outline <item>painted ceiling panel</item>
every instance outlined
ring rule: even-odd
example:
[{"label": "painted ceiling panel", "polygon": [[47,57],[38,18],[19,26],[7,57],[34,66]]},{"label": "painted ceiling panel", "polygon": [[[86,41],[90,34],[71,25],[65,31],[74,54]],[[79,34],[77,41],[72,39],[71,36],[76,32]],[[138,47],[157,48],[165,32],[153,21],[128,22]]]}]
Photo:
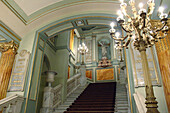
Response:
[{"label": "painted ceiling panel", "polygon": [[57,26],[54,28],[46,32],[45,34],[49,37],[58,32],[60,32],[66,29],[72,28],[74,26],[70,23],[65,23],[67,24],[63,24],[59,26]]},{"label": "painted ceiling panel", "polygon": [[[102,25],[110,25],[111,22],[113,22],[115,21],[104,20],[100,20],[94,19],[90,20],[91,19],[87,20],[87,21],[89,25],[97,24]],[[116,23],[116,20],[115,22]]]},{"label": "painted ceiling panel", "polygon": [[14,0],[19,6],[27,15],[31,15],[33,13],[43,8],[58,2],[64,1],[62,0]]}]

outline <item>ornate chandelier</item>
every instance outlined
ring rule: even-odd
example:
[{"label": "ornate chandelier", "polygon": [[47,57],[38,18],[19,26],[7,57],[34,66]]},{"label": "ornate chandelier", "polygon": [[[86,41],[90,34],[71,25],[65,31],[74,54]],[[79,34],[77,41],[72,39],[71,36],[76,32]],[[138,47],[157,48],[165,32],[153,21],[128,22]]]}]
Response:
[{"label": "ornate chandelier", "polygon": [[[119,23],[122,28],[127,34],[125,37],[119,38],[119,36],[114,28],[114,23],[111,23],[110,26],[111,26],[110,33],[114,40],[116,40],[117,48],[121,48],[126,47],[127,49],[130,42],[133,38],[133,44],[136,49],[139,50],[140,45],[139,42],[143,41],[145,46],[148,47],[149,47],[153,46],[155,42],[157,42],[158,39],[160,39],[164,38],[167,34],[168,29],[169,29],[167,25],[167,20],[168,15],[165,13],[163,13],[164,8],[162,7],[159,8],[160,16],[159,16],[161,20],[162,26],[163,27],[157,28],[151,25],[150,19],[150,15],[153,13],[155,4],[154,1],[155,0],[150,0],[147,2],[148,6],[148,13],[143,7],[143,3],[140,3],[139,5],[140,9],[137,14],[137,11],[135,7],[135,2],[134,0],[130,0],[129,4],[132,7],[133,17],[130,17],[127,13],[127,9],[126,11],[127,4],[122,0],[121,1],[121,5],[120,3],[121,11],[120,9],[117,13],[120,15],[117,18],[118,23]],[[125,22],[125,20],[124,16],[127,17],[127,22]],[[163,34],[163,36],[160,36],[160,32],[164,33]],[[127,39],[126,43],[125,40],[125,39]]]},{"label": "ornate chandelier", "polygon": [[82,56],[82,64],[84,64],[84,56],[86,52],[87,54],[88,50],[87,46],[83,43],[81,44],[83,45],[79,45],[78,50],[78,51]]},{"label": "ornate chandelier", "polygon": [[162,27],[158,28],[154,26],[151,25],[151,21],[150,17],[152,14],[154,10],[155,6],[154,0],[150,0],[147,2],[148,6],[148,12],[147,10],[143,8],[143,4],[141,3],[139,3],[139,8],[141,9],[137,12],[135,5],[135,0],[130,0],[129,3],[132,8],[132,10],[133,16],[128,15],[126,10],[127,4],[123,1],[125,0],[120,0],[121,4],[120,5],[121,10],[118,11],[118,15],[117,20],[120,25],[125,32],[126,32],[126,36],[124,37],[119,38],[119,33],[116,33],[116,31],[114,28],[114,23],[111,23],[110,26],[111,26],[110,33],[111,37],[115,40],[117,50],[118,49],[127,48],[131,41],[133,41],[133,45],[135,49],[139,50],[139,51],[141,55],[142,66],[144,75],[145,86],[146,96],[146,102],[145,102],[147,110],[147,113],[159,113],[159,111],[157,109],[157,103],[158,103],[155,99],[153,88],[150,76],[150,72],[148,66],[147,58],[146,53],[146,48],[151,47],[160,39],[165,38],[163,37],[167,36],[168,29],[169,29],[167,25],[167,20],[168,15],[165,13],[163,13],[164,8],[162,7],[159,8],[160,16],[159,15],[161,24],[162,22]]}]

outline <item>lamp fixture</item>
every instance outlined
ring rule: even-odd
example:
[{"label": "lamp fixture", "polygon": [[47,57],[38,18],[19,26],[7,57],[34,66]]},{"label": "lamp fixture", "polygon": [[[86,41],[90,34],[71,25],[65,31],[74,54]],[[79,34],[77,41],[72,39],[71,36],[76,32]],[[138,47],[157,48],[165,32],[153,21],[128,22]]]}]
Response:
[{"label": "lamp fixture", "polygon": [[[151,47],[160,39],[165,38],[167,35],[168,30],[167,21],[168,14],[164,13],[164,9],[165,8],[161,7],[159,9],[160,16],[159,16],[161,24],[163,25],[159,28],[155,27],[151,25],[151,21],[150,17],[152,14],[154,10],[155,6],[154,0],[148,0],[147,4],[148,6],[148,11],[142,7],[145,5],[143,3],[139,3],[139,11],[137,12],[135,5],[135,0],[130,0],[129,3],[132,8],[132,10],[133,16],[128,15],[126,10],[127,4],[123,1],[125,0],[120,0],[121,4],[120,5],[121,10],[117,11],[118,15],[117,20],[121,27],[126,33],[126,36],[124,37],[119,38],[119,37],[114,28],[114,24],[111,24],[110,34],[113,39],[115,40],[116,44],[116,48],[121,49],[125,47],[126,49],[132,40],[133,41],[133,45],[135,49],[137,49],[140,53],[141,55],[142,65],[144,76],[145,85],[146,95],[146,102],[145,102],[147,110],[147,113],[159,113],[159,111],[157,109],[157,103],[158,103],[155,99],[153,88],[150,76],[150,72],[148,66],[147,58],[146,53],[146,48]],[[161,36],[160,34],[162,31],[163,35]]]},{"label": "lamp fixture", "polygon": [[82,64],[84,64],[84,57],[85,53],[89,52],[88,51],[88,49],[86,45],[84,44],[86,43],[82,43],[82,45],[80,44],[78,48],[78,52],[82,55]]}]

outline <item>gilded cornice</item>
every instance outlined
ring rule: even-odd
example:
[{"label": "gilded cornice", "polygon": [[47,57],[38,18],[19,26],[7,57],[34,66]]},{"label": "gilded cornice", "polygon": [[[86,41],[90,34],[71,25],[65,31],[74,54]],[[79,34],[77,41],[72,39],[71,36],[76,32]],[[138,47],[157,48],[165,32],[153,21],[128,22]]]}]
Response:
[{"label": "gilded cornice", "polygon": [[0,52],[5,52],[9,50],[10,49],[12,49],[14,53],[15,51],[15,54],[17,50],[19,46],[19,45],[14,43],[13,39],[12,41],[8,42],[4,42],[0,43]]}]

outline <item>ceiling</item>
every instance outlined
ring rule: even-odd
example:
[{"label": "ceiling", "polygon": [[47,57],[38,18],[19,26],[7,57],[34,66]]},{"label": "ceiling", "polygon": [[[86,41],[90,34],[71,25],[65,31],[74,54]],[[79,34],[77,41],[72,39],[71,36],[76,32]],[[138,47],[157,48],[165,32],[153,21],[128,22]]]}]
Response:
[{"label": "ceiling", "polygon": [[[117,14],[117,10],[120,9],[120,4],[119,0],[1,0],[0,3],[1,6],[0,15],[1,20],[17,34],[22,38],[30,32],[34,30],[37,30],[43,27],[46,29],[42,31],[46,36],[51,37],[55,36],[57,32],[61,32],[61,31],[75,28],[81,33],[82,31],[86,33],[85,29],[89,29],[86,26],[107,26],[109,25],[111,21],[113,21]],[[151,18],[156,19],[158,18],[157,13],[158,7],[161,5],[165,7],[166,8],[165,12],[168,13],[170,12],[170,0],[155,0],[156,4],[154,14]],[[140,2],[142,1],[144,3],[148,1],[149,0],[136,0],[136,5]],[[131,13],[130,7],[128,5],[128,13]],[[81,25],[77,22],[82,21]],[[81,29],[82,26],[84,26],[86,27],[82,29]],[[130,0],[125,0],[126,3]],[[43,26],[48,26],[48,28],[47,28]]]}]

